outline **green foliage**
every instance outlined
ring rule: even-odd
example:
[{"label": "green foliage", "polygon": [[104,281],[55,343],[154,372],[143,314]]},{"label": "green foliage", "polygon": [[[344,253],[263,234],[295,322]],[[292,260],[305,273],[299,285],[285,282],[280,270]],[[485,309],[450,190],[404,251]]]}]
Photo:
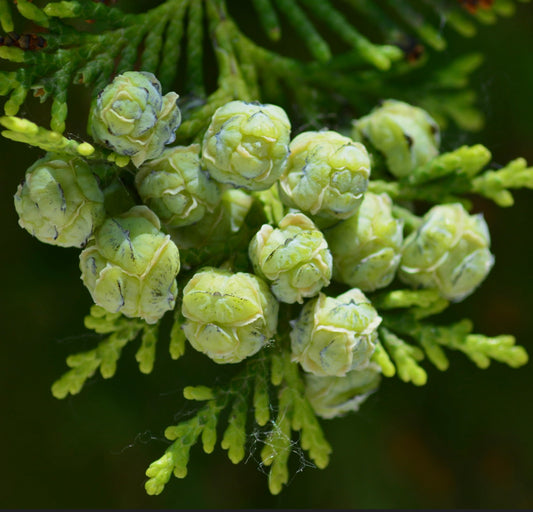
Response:
[{"label": "green foliage", "polygon": [[[513,12],[512,0],[495,0],[492,10],[466,2],[334,0],[252,0],[258,20],[271,42],[283,41],[282,26],[303,43],[304,55],[295,57],[273,51],[275,44],[258,44],[252,27],[238,25],[238,11],[226,0],[166,0],[145,13],[131,14],[97,1],[11,2],[0,0],[0,24],[10,34],[18,24],[38,30],[44,44],[23,45],[13,33],[0,48],[0,58],[8,60],[8,70],[0,72],[0,95],[6,96],[3,136],[54,153],[82,157],[90,163],[107,164],[114,170],[97,173],[104,183],[107,213],[125,203],[114,199],[126,190],[128,203],[146,200],[134,186],[137,161],[128,148],[120,154],[63,136],[68,120],[68,94],[71,84],[89,87],[95,107],[98,93],[118,74],[135,69],[157,74],[165,91],[175,88],[181,92],[180,108],[185,119],[176,134],[177,144],[200,143],[217,109],[237,98],[240,104],[257,100],[293,106],[299,129],[305,122],[318,129],[322,113],[342,108],[347,116],[364,116],[378,99],[391,98],[412,102],[428,110],[441,126],[452,119],[461,129],[476,130],[484,122],[468,79],[482,62],[478,54],[466,55],[432,70],[425,67],[428,54],[447,47],[441,21],[464,36],[473,36],[477,22],[490,23]],[[268,485],[274,495],[289,481],[288,457],[301,447],[319,469],[327,466],[331,450],[307,395],[304,376],[288,346],[289,325],[297,326],[298,309],[282,304],[280,326],[273,341],[279,303],[269,298],[275,311],[265,332],[250,330],[240,315],[226,326],[238,347],[255,336],[262,342],[242,356],[216,362],[238,362],[246,357],[226,384],[185,386],[184,398],[203,403],[193,415],[164,431],[170,443],[164,454],[147,468],[146,492],[159,495],[172,475],[184,479],[193,447],[201,441],[204,453],[212,453],[218,441],[232,463],[238,464],[255,448],[249,440],[261,440],[261,465],[269,468]],[[491,337],[474,333],[469,319],[443,326],[428,320],[451,305],[437,289],[396,289],[392,273],[383,291],[367,295],[374,320],[362,366],[371,358],[384,375],[420,386],[426,384],[425,357],[441,371],[449,367],[446,350],[460,350],[480,368],[486,368],[492,359],[516,368],[528,362],[527,352],[509,335]],[[533,168],[520,158],[497,170],[485,170],[492,157],[488,149],[479,144],[440,154],[416,165],[407,173],[395,178],[379,154],[372,154],[372,177],[367,173],[357,189],[328,176],[315,192],[321,202],[327,187],[333,189],[335,215],[316,219],[317,226],[356,214],[365,189],[390,196],[393,216],[402,220],[406,235],[422,223],[415,207],[458,201],[470,209],[470,195],[481,195],[504,207],[514,204],[510,189],[533,188]],[[177,240],[184,271],[178,276],[181,291],[199,267],[220,264],[227,275],[251,271],[245,250],[261,223],[278,224],[292,204],[271,184],[285,171],[287,127],[278,172],[266,186],[256,185],[263,168],[244,183],[253,193],[222,187],[222,201],[191,226],[156,226],[158,238]],[[78,392],[98,370],[104,379],[114,376],[123,347],[141,337],[135,357],[143,374],[153,371],[161,314],[147,317],[154,325],[94,306],[85,320],[86,327],[104,336],[96,348],[67,357],[68,371],[52,385],[52,394],[59,399]],[[174,308],[169,344],[170,357],[175,361],[184,355],[187,337],[194,340],[192,319],[184,317],[182,290]],[[50,130],[17,116],[27,103],[29,92],[43,102],[51,99]],[[215,304],[227,303],[226,317],[240,310],[228,298],[238,299],[238,293],[227,293],[210,277],[201,291]],[[208,324],[207,345],[220,333],[219,318],[208,320],[204,303],[200,299],[195,322]],[[229,156],[254,157],[233,137],[248,132],[240,127],[228,136]],[[400,131],[391,151],[402,143],[407,161],[412,157],[412,136]],[[357,200],[341,215],[345,187]],[[345,330],[349,352],[355,328],[333,325],[333,331]],[[144,241],[141,248],[147,265],[161,256],[157,249],[148,255]],[[112,236],[107,244],[122,255],[127,247]],[[252,148],[265,131],[260,125],[247,142]],[[212,145],[218,150],[221,129],[217,126],[212,135]],[[342,139],[342,149],[351,140],[335,132],[318,132]],[[301,174],[309,170],[309,154],[303,155]],[[350,304],[361,305],[360,291],[351,294]],[[130,229],[120,228],[123,237],[131,246]],[[119,282],[116,307],[125,303]],[[266,314],[263,302],[251,316]],[[331,286],[348,295],[340,281]],[[317,165],[324,174],[324,158],[318,158]],[[332,342],[326,338],[319,359]],[[295,237],[286,237],[279,245],[285,247]],[[114,277],[105,291],[116,290]],[[105,143],[105,128],[96,142]],[[219,181],[243,185],[231,178]],[[351,359],[344,370],[353,370]],[[140,300],[134,293],[133,308]],[[267,169],[271,161],[263,155]],[[87,261],[87,273],[94,262]]]},{"label": "green foliage", "polygon": [[7,130],[2,131],[2,135],[7,138],[16,141],[32,145],[49,152],[77,155],[88,157],[92,156],[96,149],[90,144],[86,142],[80,143],[74,140],[65,138],[58,133],[43,128],[28,120],[12,116],[5,116],[0,118],[0,122]]},{"label": "green foliage", "polygon": [[[237,463],[244,457],[244,445],[246,441],[246,421],[249,396],[253,385],[262,383],[257,381],[257,375],[266,373],[269,369],[263,353],[246,361],[242,371],[231,380],[228,386],[213,389],[205,386],[185,387],[184,396],[189,400],[197,400],[207,402],[193,417],[165,430],[165,435],[172,443],[161,458],[151,464],[146,473],[149,478],[145,485],[148,494],[160,494],[173,472],[176,477],[183,478],[187,475],[187,465],[191,448],[201,437],[203,448],[206,453],[211,453],[216,445],[217,435],[217,426],[219,418],[223,411],[231,406],[231,411],[228,422],[222,441],[222,447],[228,451],[228,456],[232,462]],[[267,379],[263,376],[263,382]]]},{"label": "green foliage", "polygon": [[169,351],[170,355],[173,360],[179,359],[185,352],[185,346],[186,338],[184,333],[182,329],[182,325],[185,319],[181,314],[181,300],[178,300],[175,310],[174,320],[172,326],[170,334]]},{"label": "green foliage", "polygon": [[[344,97],[357,111],[368,110],[377,98],[390,96],[391,80],[397,93],[397,80],[420,67],[426,59],[421,57],[424,43],[436,50],[442,50],[446,43],[439,25],[443,19],[450,28],[468,37],[475,33],[475,22],[492,23],[497,15],[506,16],[512,13],[514,4],[511,0],[496,0],[493,11],[472,7],[471,12],[447,2],[424,2],[424,6],[408,2],[349,0],[255,0],[253,4],[258,18],[267,35],[275,42],[281,38],[281,20],[285,19],[309,50],[311,61],[285,56],[259,45],[247,36],[248,27],[239,28],[232,16],[232,5],[224,0],[168,0],[144,13],[130,14],[100,2],[63,1],[46,3],[42,9],[28,0],[15,3],[19,16],[47,30],[42,34],[47,46],[27,49],[15,46],[0,46],[0,57],[15,63],[15,71],[1,71],[0,76],[0,95],[10,95],[4,109],[7,115],[16,115],[30,92],[42,102],[52,99],[50,125],[53,131],[63,133],[68,114],[68,86],[79,83],[91,88],[94,96],[109,83],[112,75],[133,69],[138,62],[140,70],[157,73],[165,90],[170,89],[176,79],[178,66],[185,60],[185,88],[191,95],[192,112],[182,136],[189,138],[196,136],[215,109],[231,99],[259,99],[282,104],[285,89],[305,114],[310,115],[322,105],[332,103],[331,91],[342,92]],[[411,102],[415,98],[439,120],[451,117],[463,127],[474,128],[479,127],[480,115],[472,106],[473,94],[461,86],[478,63],[478,57],[466,57],[441,70],[433,77],[427,74],[417,87],[410,87],[400,98]],[[204,47],[206,39],[214,50],[218,71],[217,88],[212,91],[203,72],[205,65]],[[2,0],[0,4],[0,19],[3,29],[9,33],[21,22],[19,17],[12,18],[10,2]],[[336,34],[345,50],[335,55],[328,43],[331,34]],[[374,30],[372,40],[362,35],[361,30],[368,25]],[[183,38],[186,52],[180,54]],[[201,98],[199,107],[196,101],[194,97]],[[84,20],[96,21],[88,25]]]},{"label": "green foliage", "polygon": [[[317,419],[305,395],[305,386],[296,364],[290,362],[290,351],[271,349],[247,360],[242,370],[230,380],[228,385],[212,388],[204,386],[185,387],[184,396],[189,400],[207,401],[191,418],[165,430],[165,435],[172,443],[161,458],[151,464],[146,473],[149,478],[145,485],[148,494],[160,494],[172,473],[179,478],[185,478],[191,449],[201,438],[203,450],[210,454],[216,446],[217,430],[225,411],[227,415],[227,425],[224,429],[220,445],[228,454],[228,458],[235,464],[243,460],[249,448],[247,444],[250,428],[248,424],[250,420],[248,411],[251,405],[254,411],[254,430],[260,429],[261,434],[254,434],[262,440],[261,460],[263,464],[270,467],[269,476],[269,488],[273,494],[278,494],[289,479],[288,460],[291,453],[296,449],[292,438],[292,431],[300,433],[299,443],[318,467],[323,469],[328,463],[331,449],[324,437]],[[278,391],[276,400],[269,391],[269,379]],[[276,418],[269,419],[272,406],[277,409]]]},{"label": "green foliage", "polygon": [[408,344],[386,328],[381,328],[380,333],[381,337],[393,360],[396,366],[397,372],[400,379],[405,382],[411,382],[418,386],[426,384],[427,380],[427,374],[418,364],[424,357],[423,353],[419,348]]},{"label": "green foliage", "polygon": [[533,188],[533,167],[528,167],[526,162],[522,157],[514,160],[499,170],[483,170],[492,157],[490,151],[482,145],[478,144],[473,146],[463,146],[453,151],[445,153],[435,157],[424,165],[414,169],[410,175],[397,181],[377,180],[372,180],[369,185],[369,190],[375,193],[385,192],[393,199],[397,201],[408,201],[419,200],[434,203],[445,203],[460,202],[469,208],[471,203],[465,196],[475,193],[486,197],[494,201],[499,206],[505,207],[512,206],[514,201],[509,189],[522,188]]},{"label": "green foliage", "polygon": [[305,395],[305,386],[297,367],[291,360],[288,351],[274,356],[272,366],[276,368],[276,372],[272,371],[271,382],[279,386],[278,397],[278,417],[273,423],[273,428],[267,437],[261,456],[264,464],[271,467],[269,478],[269,488],[273,494],[278,494],[283,484],[287,483],[288,477],[288,471],[287,464],[292,430],[300,433],[300,443],[302,448],[307,451],[310,458],[318,468],[324,469],[328,464],[331,448],[324,436],[318,420]]},{"label": "green foliage", "polygon": [[64,398],[69,394],[78,394],[87,380],[93,376],[99,368],[102,378],[112,378],[116,372],[118,360],[125,345],[134,340],[142,332],[142,339],[141,346],[137,352],[136,357],[141,372],[150,373],[153,367],[155,355],[155,345],[157,338],[157,327],[149,325],[138,319],[129,319],[124,317],[119,313],[109,313],[99,306],[93,305],[89,315],[85,317],[85,326],[98,334],[108,335],[94,349],[69,356],[66,362],[71,369],[56,381],[52,386],[52,394],[58,399]]},{"label": "green foliage", "polygon": [[156,344],[158,340],[158,324],[154,325],[148,325],[144,327],[140,346],[135,356],[136,359],[139,364],[139,370],[146,375],[152,372],[155,360],[155,356]]},{"label": "green foliage", "polygon": [[[418,385],[426,384],[427,374],[419,364],[425,357],[441,371],[447,370],[450,364],[443,348],[461,351],[481,369],[487,368],[492,360],[504,363],[512,367],[519,367],[528,363],[528,355],[523,347],[515,345],[515,338],[507,334],[493,337],[472,333],[473,328],[472,321],[465,319],[447,326],[439,326],[424,320],[429,316],[439,313],[448,307],[449,303],[435,289],[419,290],[407,290],[399,289],[379,294],[372,299],[383,318],[383,327],[379,330],[382,343],[373,355],[373,361],[380,365],[384,376],[391,377],[397,372],[401,380]],[[411,339],[415,344],[408,343],[403,337]]]},{"label": "green foliage", "polygon": [[498,170],[489,170],[472,180],[471,190],[492,200],[499,206],[504,207],[513,206],[514,200],[509,189],[522,188],[526,188],[533,189],[533,167],[527,167],[527,162],[521,157],[510,162],[505,166]]}]

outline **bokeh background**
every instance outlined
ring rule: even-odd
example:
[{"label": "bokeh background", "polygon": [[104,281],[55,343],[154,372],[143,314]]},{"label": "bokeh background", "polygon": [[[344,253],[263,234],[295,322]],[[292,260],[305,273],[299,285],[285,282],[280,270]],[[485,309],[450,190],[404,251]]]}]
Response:
[{"label": "bokeh background", "polygon": [[[481,371],[460,354],[450,354],[452,365],[445,374],[428,365],[429,383],[421,389],[394,379],[384,381],[380,390],[367,401],[358,414],[322,423],[334,450],[328,469],[313,470],[295,453],[292,458],[290,484],[278,497],[270,496],[256,457],[234,467],[220,448],[208,457],[197,446],[192,453],[189,475],[185,480],[172,479],[161,497],[148,497],[143,490],[145,468],[165,450],[164,428],[183,415],[187,407],[180,391],[185,384],[206,383],[205,366],[190,350],[187,358],[173,363],[161,342],[154,372],[149,377],[139,373],[134,359],[135,345],[125,348],[116,376],[108,381],[95,377],[79,395],[58,402],[50,393],[50,384],[66,369],[64,361],[68,354],[93,347],[97,340],[86,333],[81,322],[92,301],[79,280],[77,251],[43,245],[18,227],[12,196],[27,167],[41,154],[36,150],[1,139],[0,144],[0,209],[2,236],[0,255],[0,299],[1,303],[0,360],[0,507],[31,508],[392,508],[533,508],[533,373],[531,363],[517,371],[496,363]],[[449,34],[449,48],[440,59],[474,49],[486,54],[486,63],[473,77],[487,121],[481,133],[459,135],[452,130],[444,143],[447,149],[460,144],[482,142],[492,150],[495,163],[503,164],[520,155],[533,162],[533,5],[520,4],[516,16],[482,28],[472,41]],[[485,215],[491,229],[496,265],[479,291],[449,312],[449,319],[472,316],[478,331],[491,335],[511,332],[533,355],[533,274],[531,270],[533,191],[516,192],[516,206],[504,210],[484,201],[475,204]],[[79,120],[70,124],[71,132],[82,132],[87,104],[80,95]]]}]

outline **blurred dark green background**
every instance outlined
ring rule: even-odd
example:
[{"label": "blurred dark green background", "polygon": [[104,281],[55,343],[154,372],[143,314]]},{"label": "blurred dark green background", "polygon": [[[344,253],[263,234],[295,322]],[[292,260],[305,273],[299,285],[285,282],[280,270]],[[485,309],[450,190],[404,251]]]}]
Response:
[{"label": "blurred dark green background", "polygon": [[[65,369],[65,356],[95,345],[82,326],[82,320],[92,301],[79,280],[77,251],[57,248],[39,243],[18,227],[12,197],[25,170],[41,153],[22,145],[1,140],[0,211],[4,236],[0,253],[2,317],[0,385],[1,420],[0,507],[26,508],[127,508],[247,508],[386,508],[476,508],[533,508],[533,374],[530,363],[517,371],[496,363],[487,370],[479,370],[461,355],[451,355],[452,367],[443,374],[428,365],[429,383],[420,389],[395,379],[384,382],[379,392],[370,398],[357,415],[322,423],[334,450],[330,466],[322,471],[305,467],[297,455],[293,455],[291,484],[277,497],[268,495],[265,476],[252,456],[246,464],[233,466],[219,447],[211,457],[194,448],[187,480],[172,479],[161,497],[148,497],[143,490],[144,472],[149,463],[161,455],[166,445],[162,435],[164,428],[185,412],[186,404],[180,393],[183,385],[207,382],[190,350],[187,358],[172,363],[162,342],[153,375],[140,375],[134,360],[135,346],[125,348],[116,376],[108,382],[96,377],[78,396],[59,401],[51,396],[50,385]],[[520,4],[517,15],[494,26],[482,27],[473,41],[451,36],[446,56],[476,49],[486,53],[486,63],[474,78],[487,119],[486,127],[481,133],[450,136],[448,146],[481,142],[491,148],[495,162],[502,164],[519,155],[533,161],[533,6]],[[531,271],[533,192],[519,192],[514,207],[503,211],[486,202],[477,203],[490,225],[497,264],[479,291],[452,310],[450,317],[472,316],[478,330],[487,334],[512,333],[533,354],[533,292]],[[83,129],[82,113],[78,124],[68,126],[73,133]]]}]

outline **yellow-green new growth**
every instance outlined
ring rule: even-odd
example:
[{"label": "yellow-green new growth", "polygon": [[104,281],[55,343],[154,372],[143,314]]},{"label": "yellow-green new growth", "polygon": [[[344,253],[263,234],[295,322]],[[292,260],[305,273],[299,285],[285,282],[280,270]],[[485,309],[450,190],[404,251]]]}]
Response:
[{"label": "yellow-green new growth", "polygon": [[[7,138],[15,141],[41,148],[45,151],[52,153],[56,153],[87,157],[98,157],[94,147],[90,144],[86,142],[79,142],[72,139],[68,139],[57,132],[45,129],[26,119],[20,118],[13,115],[9,115],[0,118],[0,124],[8,129],[2,131],[2,135]],[[10,99],[5,106],[7,113]]]},{"label": "yellow-green new growth", "polygon": [[371,291],[388,286],[392,282],[400,261],[400,255],[403,238],[403,222],[394,218],[392,214],[392,201],[387,194],[377,195],[367,192],[358,213],[325,232],[328,243],[333,256],[333,272],[336,280],[365,291]]},{"label": "yellow-green new growth", "polygon": [[398,277],[406,283],[415,287],[438,288],[443,297],[449,300],[459,301],[472,293],[488,274],[494,263],[494,258],[489,249],[490,237],[487,225],[482,215],[470,215],[460,203],[434,206],[424,217],[422,225],[405,240]]},{"label": "yellow-green new growth", "polygon": [[183,289],[182,314],[187,320],[182,326],[187,338],[193,347],[218,363],[237,363],[259,351],[275,334],[277,326],[278,303],[262,280],[254,275],[245,273],[234,273],[216,268],[206,267],[196,273]]},{"label": "yellow-green new growth", "polygon": [[94,231],[105,219],[104,194],[100,189],[97,179],[86,162],[81,158],[63,155],[50,154],[36,162],[27,170],[24,182],[20,185],[14,197],[15,207],[19,217],[19,225],[42,242],[63,247],[83,247]]},{"label": "yellow-green new growth", "polygon": [[278,494],[289,479],[288,460],[292,450],[292,431],[298,431],[301,447],[308,452],[309,457],[318,468],[323,469],[328,465],[332,449],[324,437],[320,424],[305,394],[305,385],[297,365],[291,362],[291,356],[289,351],[283,350],[271,355],[271,380],[273,385],[280,386],[278,394],[278,411],[276,419],[272,421],[272,427],[265,440],[265,444],[261,452],[261,459],[263,464],[270,467],[268,479],[269,489],[272,494]]},{"label": "yellow-green new growth", "polygon": [[179,251],[168,235],[163,234],[160,230],[160,222],[156,215],[145,206],[135,206],[120,216],[107,219],[95,234],[95,239],[81,252],[80,261],[81,278],[96,304],[111,312],[120,312],[128,317],[139,317],[152,324],[161,318],[166,311],[173,309],[177,294],[176,276],[180,267]]},{"label": "yellow-green new growth", "polygon": [[181,114],[176,102],[178,96],[174,91],[162,96],[160,83],[152,73],[144,72],[125,72],[117,77],[101,91],[90,113],[89,130],[95,140],[105,145],[119,154],[129,156],[137,168],[146,160],[160,157],[165,145],[175,141],[175,132],[181,122]]},{"label": "yellow-green new growth", "polygon": [[378,389],[381,378],[379,365],[371,364],[362,369],[350,371],[344,377],[330,376],[318,376],[311,374],[306,374],[306,396],[317,415],[323,418],[328,419],[344,415],[349,412],[356,412],[369,395]]},{"label": "yellow-green new growth", "polygon": [[368,142],[385,157],[388,170],[397,177],[404,177],[416,168],[424,164],[437,155],[440,142],[440,132],[437,123],[425,110],[397,100],[385,100],[381,106],[373,110],[369,115],[354,121],[353,138],[362,142]]},{"label": "yellow-green new growth", "polygon": [[136,354],[136,358],[139,363],[139,369],[144,373],[150,373],[153,366],[155,355],[156,330],[158,326],[150,326],[138,319],[127,319],[119,313],[110,313],[99,306],[93,304],[89,315],[85,317],[85,326],[96,333],[107,335],[94,349],[70,355],[66,361],[70,369],[52,384],[52,394],[59,399],[63,399],[69,394],[73,395],[79,393],[86,381],[90,378],[99,370],[104,380],[113,377],[116,371],[118,361],[125,346],[136,338],[142,331],[142,343]]},{"label": "yellow-green new growth", "polygon": [[293,322],[291,334],[293,360],[299,362],[305,371],[310,372],[318,376],[343,376],[351,370],[362,369],[368,364],[374,350],[377,336],[377,329],[382,319],[364,294],[358,289],[353,289],[335,298],[320,293],[318,297],[305,304],[297,320]]},{"label": "yellow-green new growth", "polygon": [[[411,382],[417,386],[422,386],[426,384],[427,380],[427,373],[418,363],[424,359],[424,352],[418,347],[407,343],[383,326],[380,330],[380,336],[390,355],[398,372],[398,377],[405,382]],[[391,376],[395,373],[393,365],[391,372],[388,367],[392,365],[392,361],[382,353],[374,360],[377,364],[382,365],[383,374],[386,376]]]},{"label": "yellow-green new growth", "polygon": [[178,227],[193,224],[202,219],[206,212],[212,212],[220,200],[220,192],[219,188],[200,167],[200,144],[194,144],[186,147],[180,146],[166,149],[159,158],[150,161],[141,166],[135,177],[136,188],[144,203],[152,209],[159,217],[162,222],[172,227]]},{"label": "yellow-green new growth", "polygon": [[289,213],[280,221],[278,229],[274,229],[271,225],[265,224],[251,241],[249,248],[249,256],[254,268],[255,273],[267,279],[271,284],[272,291],[278,300],[288,303],[303,302],[303,298],[313,297],[325,286],[329,285],[332,271],[332,258],[326,241],[323,235],[309,218],[299,213]]},{"label": "yellow-green new growth", "polygon": [[344,219],[356,213],[367,187],[370,174],[370,161],[366,149],[363,145],[333,131],[311,132],[302,133],[293,139],[290,145],[290,154],[286,169],[279,182],[280,198],[287,206],[297,208],[305,213],[328,219]]}]

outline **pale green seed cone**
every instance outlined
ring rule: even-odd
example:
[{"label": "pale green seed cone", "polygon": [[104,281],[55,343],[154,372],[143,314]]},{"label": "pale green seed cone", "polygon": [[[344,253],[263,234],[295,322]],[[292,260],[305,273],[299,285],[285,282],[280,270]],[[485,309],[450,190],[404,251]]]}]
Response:
[{"label": "pale green seed cone", "polygon": [[285,111],[279,107],[269,104],[265,105],[240,101],[232,101],[216,110],[203,140],[202,153],[202,164],[215,180],[251,190],[267,190],[279,178],[283,171],[287,160],[291,126]]},{"label": "pale green seed cone", "polygon": [[392,202],[387,194],[378,195],[367,192],[357,214],[339,223],[334,227],[324,232],[333,256],[333,274],[335,280],[366,291],[371,291],[388,286],[393,280],[400,261],[403,236],[403,222],[392,217]]},{"label": "pale green seed cone", "polygon": [[259,351],[275,334],[277,326],[278,304],[263,281],[254,275],[245,273],[235,273],[210,267],[205,267],[196,273],[183,289],[182,315],[187,319],[183,326],[184,333],[191,344],[196,350],[204,353],[217,363],[237,363]]},{"label": "pale green seed cone", "polygon": [[353,289],[335,298],[320,293],[318,297],[305,304],[298,319],[294,322],[290,336],[292,346],[293,360],[299,362],[304,370],[319,376],[344,376],[348,371],[365,368],[374,352],[377,335],[377,328],[381,322],[381,318],[363,293],[357,289]]},{"label": "pale green seed cone", "polygon": [[146,160],[160,156],[165,145],[175,141],[175,132],[181,121],[181,114],[176,102],[178,95],[172,92],[162,96],[160,83],[153,74],[145,72],[125,72],[114,79],[99,95],[91,110],[89,122],[89,130],[94,139],[120,154],[130,156],[133,163],[138,167]]},{"label": "pale green seed cone", "polygon": [[179,227],[194,224],[204,217],[207,212],[213,212],[220,199],[220,191],[218,185],[210,179],[208,174],[200,168],[199,144],[194,144],[186,147],[180,146],[166,149],[159,158],[150,161],[141,166],[135,178],[136,187],[143,202],[155,212],[163,223],[171,227]]},{"label": "pale green seed cone", "polygon": [[94,240],[80,255],[80,267],[82,280],[89,291],[95,303],[110,312],[119,312],[128,317],[139,317],[150,323],[155,323],[169,310],[173,309],[177,293],[176,276],[179,272],[180,262],[178,249],[169,236],[161,233],[158,217],[145,206],[136,206],[120,216],[107,219],[96,233]]},{"label": "pale green seed cone", "polygon": [[20,226],[44,243],[66,247],[83,247],[96,229],[105,219],[104,194],[100,189],[97,179],[89,166],[82,158],[50,154],[34,163],[27,171],[24,182],[20,185],[14,197],[15,207],[18,214]]},{"label": "pale green seed cone", "polygon": [[252,234],[245,221],[253,203],[253,198],[242,190],[230,189],[223,192],[220,202],[213,212],[207,214],[199,221],[193,225],[169,229],[169,234],[180,250],[180,255],[183,267],[187,269],[220,265],[225,261],[231,260],[237,265],[247,265],[247,247]]},{"label": "pale green seed cone", "polygon": [[270,282],[272,291],[278,300],[288,303],[303,302],[303,298],[313,297],[325,286],[329,285],[332,271],[332,258],[326,241],[323,235],[309,218],[302,214],[290,213],[281,220],[278,230],[269,225],[264,225],[252,240],[249,246],[249,256],[256,273]]},{"label": "pale green seed cone", "polygon": [[344,219],[356,213],[367,187],[370,174],[370,162],[368,154],[363,145],[332,131],[304,132],[293,139],[289,147],[291,152],[287,163],[287,167],[279,182],[280,198],[289,207],[297,208],[305,213],[327,219]]},{"label": "pale green seed cone", "polygon": [[415,287],[435,287],[448,300],[459,301],[472,293],[480,284],[488,274],[494,263],[494,258],[490,251],[490,237],[487,225],[481,214],[469,215],[462,205],[458,203],[436,206],[428,211],[424,217],[422,225],[405,240],[402,253],[399,276],[405,283]]},{"label": "pale green seed cone", "polygon": [[306,396],[317,415],[326,419],[342,416],[350,412],[356,412],[369,395],[376,391],[381,380],[380,369],[377,365],[370,363],[365,369],[349,371],[344,377],[321,377],[311,374],[306,374]]},{"label": "pale green seed cone", "polygon": [[396,100],[386,100],[381,105],[366,116],[354,121],[353,138],[369,144],[384,156],[388,170],[397,177],[407,176],[412,170],[426,163],[438,154],[440,139],[439,127],[433,118],[424,110]]},{"label": "pale green seed cone", "polygon": [[178,246],[185,249],[194,248],[201,248],[225,241],[239,230],[242,226],[246,216],[250,210],[254,199],[244,191],[236,189],[229,189],[222,192],[221,199],[219,203],[213,212],[209,212],[198,222],[192,225],[170,230],[171,236]]}]

